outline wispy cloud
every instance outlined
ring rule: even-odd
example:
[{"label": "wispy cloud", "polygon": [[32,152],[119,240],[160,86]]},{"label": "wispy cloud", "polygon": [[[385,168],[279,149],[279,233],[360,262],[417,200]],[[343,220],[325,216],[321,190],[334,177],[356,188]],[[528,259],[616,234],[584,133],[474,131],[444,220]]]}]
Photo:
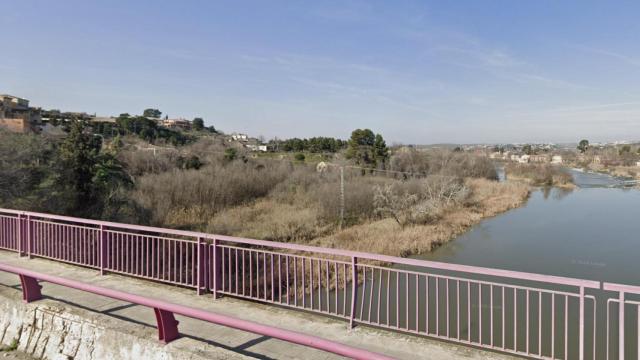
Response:
[{"label": "wispy cloud", "polygon": [[267,65],[277,67],[289,71],[304,71],[317,69],[332,70],[354,71],[371,74],[380,74],[389,73],[388,69],[371,64],[352,62],[353,61],[338,60],[334,58],[325,56],[316,56],[288,53],[278,53],[270,55],[261,55],[245,54],[238,57],[244,62],[250,64]]},{"label": "wispy cloud", "polygon": [[623,62],[633,66],[640,67],[640,57],[636,57],[630,56],[616,52],[604,49],[600,49],[582,45],[574,45],[574,47],[578,49],[589,53],[601,55],[619,60]]},{"label": "wispy cloud", "polygon": [[349,85],[337,82],[325,81],[307,78],[292,78],[291,80],[307,86],[317,88],[335,95],[356,97],[371,103],[382,103],[414,112],[425,114],[441,119],[439,115],[431,108],[427,105],[432,105],[436,102],[425,102],[427,101],[414,102],[410,101],[406,96],[394,96],[394,92],[369,86],[363,87]]},{"label": "wispy cloud", "polygon": [[515,73],[513,74],[509,74],[507,77],[513,80],[522,84],[529,85],[539,85],[551,88],[560,89],[580,90],[593,89],[592,87],[584,85],[561,79],[553,78],[537,74],[525,73]]},{"label": "wispy cloud", "polygon": [[212,56],[194,51],[186,49],[172,48],[165,48],[163,49],[154,49],[154,51],[157,55],[172,58],[181,60],[202,61],[214,61],[217,59]]},{"label": "wispy cloud", "polygon": [[576,123],[587,123],[605,125],[610,126],[615,123],[626,123],[632,120],[636,125],[640,119],[640,101],[632,101],[630,102],[623,102],[592,104],[558,107],[512,113],[507,114],[509,117],[513,117],[537,119],[545,119],[552,122],[562,118],[563,123],[567,122]]},{"label": "wispy cloud", "polygon": [[484,49],[477,45],[472,46],[474,47],[466,48],[447,46],[438,46],[432,49],[433,51],[442,54],[446,57],[453,54],[457,64],[464,64],[464,62],[459,62],[461,56],[468,61],[471,60],[471,63],[467,63],[469,68],[478,66],[483,67],[510,68],[526,65],[526,62],[517,58],[503,50],[495,49]]},{"label": "wispy cloud", "polygon": [[566,80],[558,77],[552,76],[531,61],[516,54],[507,47],[493,45],[466,33],[447,29],[437,28],[433,29],[405,29],[399,33],[404,37],[422,45],[427,49],[423,52],[427,58],[434,59],[449,65],[468,69],[474,72],[482,71],[494,77],[524,85],[558,89],[577,90],[593,89],[592,87]]},{"label": "wispy cloud", "polygon": [[[332,6],[323,6],[313,11],[314,15],[320,18],[333,21],[346,22],[360,22],[374,19],[374,14],[372,5],[367,2],[359,0],[340,1],[340,6],[336,7]],[[322,5],[322,2],[318,3]]]}]

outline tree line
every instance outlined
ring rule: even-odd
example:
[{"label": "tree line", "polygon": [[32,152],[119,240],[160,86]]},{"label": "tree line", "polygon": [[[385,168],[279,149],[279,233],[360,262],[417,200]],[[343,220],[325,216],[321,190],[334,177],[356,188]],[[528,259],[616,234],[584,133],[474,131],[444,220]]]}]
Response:
[{"label": "tree line", "polygon": [[327,153],[335,153],[347,147],[347,141],[330,137],[313,137],[311,138],[294,138],[282,140],[275,139],[270,141],[269,144],[275,151],[293,152]]},{"label": "tree line", "polygon": [[[275,151],[293,152],[326,153],[336,153],[346,149],[346,157],[358,165],[373,167],[385,167],[389,158],[389,150],[384,139],[381,134],[375,134],[371,129],[356,129],[351,134],[351,138],[347,141],[330,137],[294,138],[283,140],[271,140],[269,144]],[[305,159],[301,155],[300,159]]]}]

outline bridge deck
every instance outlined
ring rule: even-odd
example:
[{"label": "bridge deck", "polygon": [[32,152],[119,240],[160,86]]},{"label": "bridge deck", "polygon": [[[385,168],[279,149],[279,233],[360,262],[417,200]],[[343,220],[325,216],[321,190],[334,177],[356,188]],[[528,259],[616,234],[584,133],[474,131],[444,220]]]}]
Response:
[{"label": "bridge deck", "polygon": [[[403,359],[509,359],[509,356],[413,336],[360,326],[348,331],[346,322],[313,314],[274,307],[231,298],[222,298],[214,301],[209,294],[198,296],[192,290],[173,287],[115,275],[100,276],[96,271],[39,259],[18,258],[16,254],[0,250],[0,261],[12,265],[28,268],[32,270],[91,283],[105,287],[143,295],[236,317],[310,334]],[[187,318],[179,318],[181,332],[185,337],[176,341],[176,346],[183,345],[187,348],[206,346],[222,348],[240,355],[266,359],[335,359],[339,357],[316,350],[248,333]],[[155,327],[154,313],[149,309],[83,292],[44,283],[44,293],[47,298],[54,301],[64,300],[63,306],[75,306],[110,317],[114,320],[147,325],[140,330],[148,332],[141,336],[149,336],[148,330]],[[17,276],[0,272],[0,292],[17,291],[16,286],[20,283]]]}]

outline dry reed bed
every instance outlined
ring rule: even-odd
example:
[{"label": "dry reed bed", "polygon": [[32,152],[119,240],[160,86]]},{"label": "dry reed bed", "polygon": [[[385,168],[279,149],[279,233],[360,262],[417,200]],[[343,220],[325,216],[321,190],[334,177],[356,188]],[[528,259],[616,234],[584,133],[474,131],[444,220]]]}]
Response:
[{"label": "dry reed bed", "polygon": [[[371,221],[307,241],[295,241],[304,244],[323,247],[343,249],[403,257],[430,251],[442,244],[455,238],[483,220],[520,206],[527,200],[530,190],[528,185],[520,182],[505,182],[501,183],[484,179],[467,179],[466,184],[472,189],[472,195],[466,206],[460,206],[450,209],[438,220],[432,224],[408,226],[402,229],[392,218]],[[320,283],[324,288],[328,285],[329,289],[335,289],[336,275],[330,268],[329,278],[321,277],[314,280],[317,287]],[[315,259],[344,261],[348,260],[341,257],[290,251],[285,254],[310,256]],[[337,282],[340,289],[351,280],[349,272],[345,277],[339,272]],[[375,261],[364,261],[371,265],[386,265]],[[301,265],[299,262],[295,271],[302,275]],[[263,202],[258,208],[266,206]]]},{"label": "dry reed bed", "polygon": [[440,219],[431,224],[410,226],[403,229],[393,220],[389,218],[369,222],[348,228],[331,235],[315,239],[309,243],[316,246],[337,248],[376,253],[401,257],[430,251],[439,245],[452,239],[461,234],[482,220],[520,206],[525,202],[529,194],[529,187],[525,184],[514,182],[508,182],[500,183],[484,179],[467,179],[467,184],[472,190],[471,201],[468,206],[458,206],[448,210]]}]

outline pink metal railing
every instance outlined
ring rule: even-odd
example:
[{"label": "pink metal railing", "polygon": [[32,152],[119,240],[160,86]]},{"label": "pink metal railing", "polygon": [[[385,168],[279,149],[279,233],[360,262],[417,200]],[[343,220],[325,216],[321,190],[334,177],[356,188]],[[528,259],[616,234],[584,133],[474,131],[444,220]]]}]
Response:
[{"label": "pink metal railing", "polygon": [[155,313],[159,335],[159,340],[165,344],[179,338],[178,323],[175,319],[174,313],[188,317],[271,337],[337,354],[355,359],[370,360],[389,360],[393,358],[376,353],[320,338],[291,331],[201,310],[116,290],[88,284],[81,282],[55,276],[40,273],[0,263],[0,271],[12,273],[20,276],[24,302],[32,302],[42,298],[40,286],[38,280],[47,282],[148,307],[153,308]]},{"label": "pink metal railing", "polygon": [[198,293],[210,290],[215,296],[226,295],[326,314],[348,320],[351,326],[360,323],[536,358],[567,359],[599,359],[604,352],[598,348],[598,301],[600,282],[561,277],[401,258],[382,255],[168,229],[90,220],[37,213],[0,209],[0,247],[29,256],[37,256],[116,273],[197,289]]},{"label": "pink metal railing", "polygon": [[[606,331],[607,335],[606,348],[606,359],[609,359],[611,354],[617,354],[617,358],[622,359],[640,358],[640,286],[633,286],[611,283],[603,283],[603,290],[615,292],[618,296],[607,299],[606,308]],[[635,336],[635,342],[629,341],[634,334]],[[616,329],[610,324],[612,323],[618,328]],[[615,309],[613,313],[611,311],[612,307]],[[611,306],[616,303],[615,307]],[[615,341],[617,338],[617,345]]]}]

